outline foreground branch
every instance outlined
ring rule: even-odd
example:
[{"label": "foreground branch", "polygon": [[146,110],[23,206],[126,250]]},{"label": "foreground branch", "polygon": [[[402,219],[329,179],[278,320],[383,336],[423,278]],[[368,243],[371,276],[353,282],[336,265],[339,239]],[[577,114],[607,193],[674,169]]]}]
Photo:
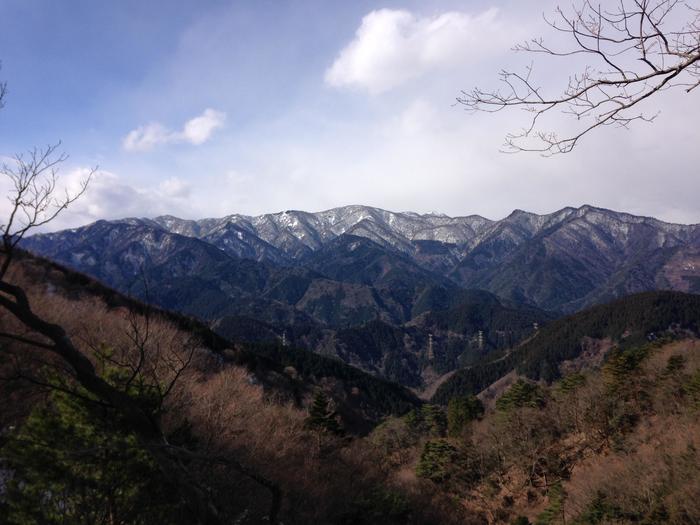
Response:
[{"label": "foreground branch", "polygon": [[[584,136],[598,128],[612,125],[626,128],[635,121],[653,122],[657,115],[645,113],[639,109],[641,103],[665,90],[679,89],[688,94],[700,86],[700,11],[681,0],[621,0],[610,10],[586,1],[570,15],[557,7],[555,20],[546,22],[555,30],[567,34],[573,42],[573,48],[560,50],[549,47],[542,39],[535,39],[515,47],[517,51],[561,57],[580,55],[591,56],[592,62],[583,71],[571,77],[564,92],[556,96],[548,96],[532,78],[533,65],[521,73],[503,70],[500,75],[504,90],[489,91],[476,88],[462,93],[457,102],[471,111],[497,112],[510,107],[518,107],[531,114],[529,125],[520,131],[506,135],[504,150],[508,152],[533,151],[548,155],[570,152]],[[580,129],[569,136],[561,137],[556,132],[539,129],[540,120],[553,110],[560,110],[581,123]]]}]

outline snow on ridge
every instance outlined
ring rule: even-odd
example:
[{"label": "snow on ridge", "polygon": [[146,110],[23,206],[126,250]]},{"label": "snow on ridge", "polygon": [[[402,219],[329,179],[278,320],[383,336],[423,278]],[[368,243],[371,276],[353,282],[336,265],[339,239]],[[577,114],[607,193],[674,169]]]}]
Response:
[{"label": "snow on ridge", "polygon": [[549,214],[536,214],[516,209],[504,219],[495,221],[476,215],[452,217],[441,213],[393,212],[370,206],[350,205],[317,212],[290,210],[255,216],[232,214],[224,217],[189,220],[166,215],[150,219],[125,219],[113,222],[136,226],[157,227],[168,232],[204,240],[219,246],[228,246],[232,252],[240,251],[255,252],[258,257],[268,257],[273,249],[279,251],[273,257],[294,258],[310,250],[315,251],[327,242],[347,233],[368,238],[385,246],[403,252],[411,252],[417,249],[413,241],[434,241],[453,244],[469,250],[490,239],[519,244],[547,229],[580,222],[581,227],[591,229],[590,235],[594,235],[593,228],[602,227],[622,243],[633,234],[631,228],[652,227],[659,231],[659,244],[689,239],[698,227],[672,224],[650,218],[612,211],[587,205],[577,208],[567,207]]}]

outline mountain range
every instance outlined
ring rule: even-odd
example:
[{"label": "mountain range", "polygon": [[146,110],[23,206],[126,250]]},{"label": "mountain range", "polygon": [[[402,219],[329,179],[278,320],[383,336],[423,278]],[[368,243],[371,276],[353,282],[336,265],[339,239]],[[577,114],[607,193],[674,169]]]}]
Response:
[{"label": "mountain range", "polygon": [[700,225],[681,225],[588,206],[564,209],[544,216],[517,210],[498,222],[478,216],[452,217],[438,214],[396,213],[365,206],[349,206],[317,213],[292,211],[256,216],[232,215],[218,219],[186,220],[170,216],[101,221],[80,228],[32,236],[24,241],[25,248],[97,278],[109,285],[153,303],[206,320],[223,335],[253,340],[277,339],[339,358],[403,384],[418,386],[467,363],[492,350],[506,349],[533,334],[533,324],[633,293],[661,289],[700,292]]},{"label": "mountain range", "polygon": [[[700,404],[700,295],[663,291],[635,294],[551,321],[504,347],[475,356],[470,364],[442,377],[420,400],[405,388],[369,375],[340,361],[282,344],[240,343],[238,335],[223,338],[193,318],[146,305],[54,262],[19,251],[13,261],[11,281],[26,292],[39,316],[57,321],[86,357],[91,355],[114,378],[129,378],[132,368],[123,358],[134,343],[167,374],[179,376],[173,400],[164,405],[168,447],[188,446],[226,466],[212,470],[209,461],[188,463],[187,475],[202,477],[226,499],[241,502],[230,515],[249,517],[245,523],[269,523],[269,486],[278,488],[286,523],[352,523],[423,524],[552,523],[566,505],[572,523],[620,522],[619,516],[629,517],[624,523],[695,523],[700,515],[692,497],[697,493],[698,408]],[[134,434],[130,431],[128,444],[113,445],[125,432],[112,407],[65,388],[46,396],[47,379],[65,372],[48,359],[40,359],[31,339],[7,337],[16,326],[11,315],[0,316],[6,359],[1,360],[0,411],[1,457],[8,489],[0,494],[0,507],[10,516],[45,510],[49,500],[60,513],[68,507],[45,498],[21,500],[16,490],[36,486],[16,483],[17,476],[41,484],[44,476],[65,495],[83,497],[82,483],[111,497],[114,485],[104,471],[119,469],[118,486],[143,479],[144,467],[133,469]],[[502,334],[542,311],[507,304],[489,292],[463,290],[455,307],[425,311],[400,327],[377,319],[359,327],[322,329],[343,349],[369,361],[401,347],[403,337],[420,337],[423,329],[434,335],[437,354],[440,337],[488,326]],[[171,366],[181,347],[192,352],[184,374]],[[248,330],[278,329],[248,317]],[[82,420],[66,408],[68,399],[80,402]],[[180,492],[173,493],[174,516],[183,514]],[[154,381],[149,360],[143,380]],[[161,483],[158,470],[144,471]],[[263,482],[246,487],[252,475]],[[95,475],[85,480],[86,464]],[[146,506],[155,499],[149,491]]]}]

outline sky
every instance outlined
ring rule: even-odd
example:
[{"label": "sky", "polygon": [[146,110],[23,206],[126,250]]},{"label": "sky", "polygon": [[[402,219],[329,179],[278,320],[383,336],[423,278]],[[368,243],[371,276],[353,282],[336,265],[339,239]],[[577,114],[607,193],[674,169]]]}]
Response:
[{"label": "sky", "polygon": [[[291,209],[317,211],[350,204],[365,204],[395,211],[438,212],[454,216],[476,214],[498,220],[517,208],[538,213],[587,204],[683,223],[700,223],[700,91],[687,94],[672,90],[647,103],[649,111],[660,114],[653,124],[637,123],[629,129],[604,129],[586,138],[572,153],[545,158],[533,153],[504,154],[500,150],[505,135],[526,125],[528,116],[517,110],[491,114],[470,114],[454,102],[462,90],[498,87],[498,72],[505,68],[518,70],[532,63],[537,81],[548,93],[561,93],[569,76],[581,70],[581,61],[513,53],[512,46],[531,37],[557,38],[542,20],[557,5],[551,1],[414,0],[385,2],[332,0],[169,0],[102,2],[82,0],[0,0],[0,80],[8,83],[8,94],[0,116],[0,156],[9,162],[13,155],[59,141],[69,157],[61,166],[62,183],[73,189],[92,167],[99,168],[85,196],[53,224],[53,228],[71,227],[101,219],[168,214],[186,218],[218,217],[234,213],[254,215]],[[549,123],[556,129],[570,129],[571,120],[561,114]],[[7,183],[0,180],[0,193],[7,194]]]}]

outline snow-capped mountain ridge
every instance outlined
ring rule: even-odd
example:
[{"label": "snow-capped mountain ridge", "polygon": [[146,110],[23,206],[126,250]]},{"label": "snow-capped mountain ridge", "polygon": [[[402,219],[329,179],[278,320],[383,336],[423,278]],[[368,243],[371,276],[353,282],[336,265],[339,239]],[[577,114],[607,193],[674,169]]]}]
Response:
[{"label": "snow-capped mountain ridge", "polygon": [[549,228],[562,224],[566,221],[581,219],[593,226],[604,226],[622,233],[634,224],[650,224],[668,236],[686,237],[697,226],[666,223],[655,219],[601,209],[586,205],[579,208],[567,207],[552,213],[540,215],[516,209],[504,219],[493,221],[477,215],[454,217],[436,213],[420,214],[413,212],[393,212],[367,206],[352,205],[313,213],[296,210],[253,216],[234,214],[217,219],[211,218],[196,221],[179,219],[171,216],[156,217],[153,221],[170,232],[204,239],[221,238],[229,225],[235,225],[237,231],[245,230],[293,259],[318,249],[326,242],[345,233],[368,238],[386,247],[410,254],[415,251],[414,242],[422,240],[453,244],[470,251],[490,238],[499,237],[516,244],[532,237]]},{"label": "snow-capped mountain ridge", "polygon": [[[488,290],[505,298],[553,310],[574,311],[584,306],[641,290],[672,289],[689,292],[700,292],[700,225],[680,225],[589,206],[563,208],[553,213],[542,215],[516,210],[503,219],[494,221],[475,215],[461,217],[407,212],[397,213],[367,206],[347,206],[315,213],[293,210],[257,216],[234,214],[219,218],[187,220],[171,216],[98,222],[82,228],[31,237],[24,242],[29,249],[70,263],[79,269],[95,273],[88,261],[98,262],[105,257],[100,253],[127,249],[142,261],[166,261],[175,253],[170,246],[178,246],[178,264],[186,269],[197,253],[213,252],[206,256],[218,261],[220,256],[281,267],[305,269],[311,260],[327,269],[332,268],[318,258],[334,258],[332,247],[345,237],[365,238],[378,249],[386,251],[386,258],[379,257],[375,248],[351,252],[356,260],[343,260],[348,268],[363,267],[370,263],[363,258],[373,254],[372,272],[380,265],[388,273],[399,266],[406,269],[405,260],[442,279],[448,279],[457,287]],[[103,268],[106,276],[112,271],[111,262]]]}]

